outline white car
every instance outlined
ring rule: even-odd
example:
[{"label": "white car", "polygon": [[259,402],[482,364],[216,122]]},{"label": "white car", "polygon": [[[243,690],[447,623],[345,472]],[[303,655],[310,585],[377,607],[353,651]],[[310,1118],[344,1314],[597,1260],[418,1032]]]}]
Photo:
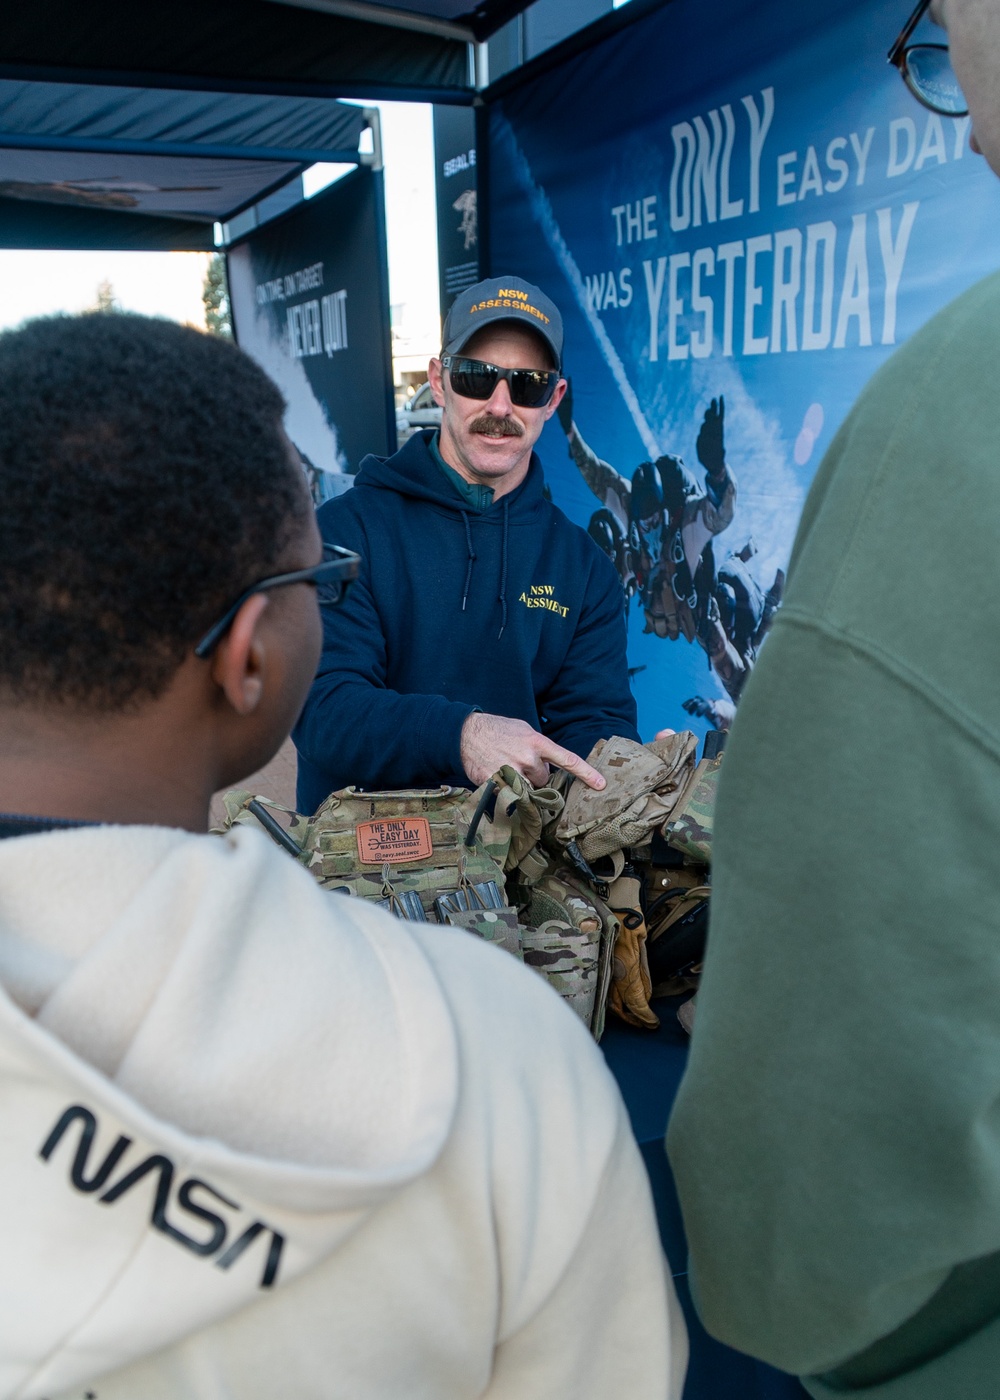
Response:
[{"label": "white car", "polygon": [[424,383],[402,408],[397,408],[396,413],[397,441],[400,447],[415,431],[426,428],[439,428],[442,418],[442,408],[434,402],[430,383]]}]

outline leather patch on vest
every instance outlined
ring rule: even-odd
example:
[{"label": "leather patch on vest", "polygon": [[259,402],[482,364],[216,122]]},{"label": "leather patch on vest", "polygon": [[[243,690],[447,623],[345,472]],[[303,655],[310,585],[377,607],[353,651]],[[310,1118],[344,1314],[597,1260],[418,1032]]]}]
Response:
[{"label": "leather patch on vest", "polygon": [[391,864],[423,860],[431,856],[433,848],[429,820],[423,817],[398,817],[360,823],[356,829],[359,861],[364,864]]}]

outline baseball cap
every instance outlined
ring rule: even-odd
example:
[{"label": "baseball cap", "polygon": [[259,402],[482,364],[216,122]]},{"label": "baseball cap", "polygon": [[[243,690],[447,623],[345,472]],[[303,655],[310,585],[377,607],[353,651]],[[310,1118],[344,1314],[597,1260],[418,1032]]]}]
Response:
[{"label": "baseball cap", "polygon": [[562,319],[556,305],[536,286],[515,276],[502,276],[480,282],[460,293],[451,306],[444,325],[442,354],[457,354],[476,333],[485,326],[499,322],[519,323],[538,334],[551,348],[557,369],[562,365],[563,332]]}]

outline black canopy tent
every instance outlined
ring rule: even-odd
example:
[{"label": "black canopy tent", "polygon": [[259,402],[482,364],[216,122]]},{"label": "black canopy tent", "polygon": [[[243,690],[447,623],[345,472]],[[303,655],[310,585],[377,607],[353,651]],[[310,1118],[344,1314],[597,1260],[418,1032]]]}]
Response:
[{"label": "black canopy tent", "polygon": [[323,96],[374,97],[443,102],[470,102],[473,95],[475,46],[528,6],[529,0],[483,0],[472,6],[465,0],[290,0],[129,0],[92,0],[85,6],[70,0],[35,0],[31,5],[7,6],[0,27],[0,77],[126,85]]},{"label": "black canopy tent", "polygon": [[[35,0],[31,5],[7,6],[0,20],[0,247],[176,249],[208,250],[214,246],[212,223],[229,220],[317,161],[358,162],[357,110],[335,104],[338,97],[377,97],[470,105],[486,82],[485,40],[530,7],[530,0],[262,0],[92,0],[85,7],[66,0]],[[635,11],[667,0],[632,0]]]},{"label": "black canopy tent", "polygon": [[214,245],[213,227],[266,197],[316,161],[358,163],[364,112],[335,98],[372,96],[465,104],[474,99],[477,46],[529,3],[520,0],[404,0],[142,0],[92,0],[86,7],[63,0],[38,0],[30,6],[7,6],[0,22],[0,247],[210,250]]}]

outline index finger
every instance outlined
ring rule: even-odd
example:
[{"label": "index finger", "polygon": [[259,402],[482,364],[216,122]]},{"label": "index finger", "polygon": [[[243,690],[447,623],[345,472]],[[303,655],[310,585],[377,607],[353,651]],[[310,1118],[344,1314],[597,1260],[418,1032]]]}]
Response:
[{"label": "index finger", "polygon": [[598,771],[577,755],[547,740],[543,740],[537,747],[536,751],[541,758],[578,778],[591,788],[597,791],[604,790],[607,781]]}]

